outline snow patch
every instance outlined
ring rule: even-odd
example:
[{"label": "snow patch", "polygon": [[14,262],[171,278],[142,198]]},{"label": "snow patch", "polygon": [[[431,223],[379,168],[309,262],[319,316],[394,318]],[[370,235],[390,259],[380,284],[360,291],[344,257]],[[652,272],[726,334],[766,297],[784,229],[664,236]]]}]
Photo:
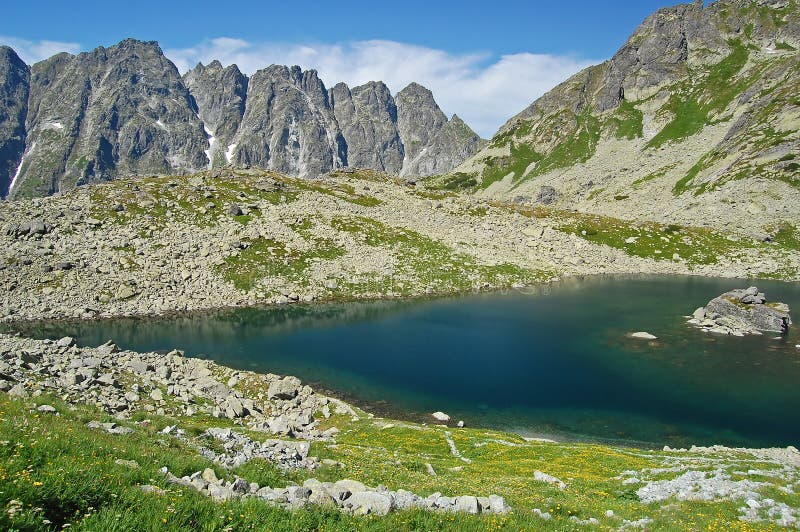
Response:
[{"label": "snow patch", "polygon": [[36,142],[33,142],[30,148],[25,152],[24,152],[19,164],[11,181],[8,189],[6,194],[9,195],[15,184],[21,172],[26,157],[34,150],[36,146]]},{"label": "snow patch", "polygon": [[63,130],[65,126],[61,123],[56,121],[57,122],[46,122],[42,125],[42,129],[47,130]]},{"label": "snow patch", "polygon": [[165,124],[159,119],[160,120],[156,120],[155,124],[161,128],[165,130],[167,130],[167,128]]},{"label": "snow patch", "polygon": [[229,145],[225,153],[225,157],[227,162],[230,163],[233,157],[235,149],[236,149],[237,145],[238,144],[234,143]]},{"label": "snow patch", "polygon": [[208,140],[209,144],[209,148],[204,151],[208,160],[208,168],[211,168],[213,163],[212,157],[212,153],[217,140],[213,133],[209,130],[205,124],[203,124],[203,128]]}]

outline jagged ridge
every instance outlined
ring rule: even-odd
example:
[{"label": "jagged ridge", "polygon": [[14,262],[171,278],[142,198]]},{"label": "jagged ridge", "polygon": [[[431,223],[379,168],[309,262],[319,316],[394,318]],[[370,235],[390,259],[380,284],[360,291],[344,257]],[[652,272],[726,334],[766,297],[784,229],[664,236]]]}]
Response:
[{"label": "jagged ridge", "polygon": [[0,148],[0,196],[23,197],[48,195],[90,182],[106,180],[125,175],[178,174],[224,165],[253,166],[304,177],[314,177],[341,167],[356,166],[405,175],[425,175],[449,170],[480,149],[483,141],[459,119],[448,121],[428,90],[414,83],[397,94],[397,102],[383,82],[371,82],[352,89],[341,83],[329,91],[314,70],[273,65],[247,77],[234,64],[224,68],[217,60],[206,66],[200,64],[182,76],[156,43],[128,39],[114,46],[76,55],[60,54],[28,68],[11,48],[0,47]]}]

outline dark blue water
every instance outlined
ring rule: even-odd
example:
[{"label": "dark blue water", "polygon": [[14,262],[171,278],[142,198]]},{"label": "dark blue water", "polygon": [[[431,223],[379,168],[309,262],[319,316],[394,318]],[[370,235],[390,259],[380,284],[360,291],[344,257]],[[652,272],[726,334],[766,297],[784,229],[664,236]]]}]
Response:
[{"label": "dark blue water", "polygon": [[[189,355],[209,357],[231,367],[292,375],[338,393],[378,413],[420,419],[438,409],[470,424],[514,430],[524,435],[659,445],[720,444],[756,446],[800,444],[800,325],[786,336],[734,338],[707,335],[686,325],[684,316],[723,291],[748,284],[742,281],[679,277],[623,279],[598,278],[560,283],[528,293],[483,294],[447,299],[298,306],[239,310],[164,319],[128,319],[83,323],[60,323],[26,329],[28,334],[40,337],[75,336],[83,345],[95,345],[111,339],[126,348],[141,350],[184,349]],[[781,300],[800,310],[800,285],[759,281],[769,300]],[[654,342],[628,339],[626,333],[645,330],[660,337]]]}]

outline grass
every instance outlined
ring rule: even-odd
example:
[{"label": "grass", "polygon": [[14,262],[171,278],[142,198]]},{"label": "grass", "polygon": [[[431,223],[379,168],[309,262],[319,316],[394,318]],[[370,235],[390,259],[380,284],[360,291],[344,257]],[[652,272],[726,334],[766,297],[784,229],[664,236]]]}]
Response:
[{"label": "grass", "polygon": [[[349,477],[373,486],[382,484],[391,489],[404,489],[426,496],[436,491],[446,494],[503,495],[515,511],[507,516],[474,516],[415,511],[395,512],[385,517],[352,518],[332,509],[312,506],[289,512],[254,498],[217,503],[193,490],[169,485],[159,469],[165,466],[179,477],[213,465],[181,442],[158,432],[166,423],[220,425],[220,419],[178,420],[153,416],[150,423],[129,423],[135,432],[124,437],[86,428],[86,422],[105,417],[91,406],[72,408],[46,395],[30,401],[12,400],[4,393],[0,397],[0,527],[7,530],[190,530],[219,531],[232,530],[470,530],[617,530],[625,519],[634,520],[647,516],[653,519],[650,530],[768,530],[769,525],[739,522],[738,509],[742,502],[679,502],[646,505],[639,502],[635,487],[622,485],[620,473],[664,466],[670,460],[685,464],[699,458],[685,453],[678,454],[589,444],[561,444],[526,442],[518,436],[484,429],[450,429],[365,417],[334,416],[320,427],[335,426],[341,429],[335,444],[312,442],[311,455],[341,461],[346,468],[323,466],[315,471],[302,470],[284,474],[269,463],[255,460],[228,473],[216,466],[217,476],[231,480],[234,475],[276,488],[311,477],[327,482]],[[753,457],[732,454],[710,457],[712,464],[697,463],[693,469],[711,469],[720,459],[732,471],[770,468]],[[798,496],[781,491],[781,480],[760,474],[756,479],[767,482],[762,493],[797,508]],[[567,482],[566,490],[533,479],[534,471],[543,471]],[[469,464],[452,455],[446,440],[448,433]],[[36,412],[37,403],[55,405],[59,416]],[[138,487],[148,483],[164,489],[160,494],[144,494]],[[600,524],[592,527],[580,526],[570,519],[597,518]],[[532,514],[533,507],[553,514],[548,522]],[[115,463],[117,459],[136,460],[138,469]],[[424,469],[429,462],[438,474],[430,477]],[[670,478],[681,473],[664,472],[653,478]]]},{"label": "grass", "polygon": [[[511,174],[514,182],[545,174],[555,169],[569,167],[588,160],[594,153],[601,136],[602,126],[599,120],[587,111],[577,116],[565,111],[549,118],[549,126],[553,135],[558,135],[559,141],[545,153],[541,153],[525,142],[510,141],[510,156],[487,159],[481,180],[481,186],[485,188]],[[494,139],[493,144],[514,135],[514,130],[508,130],[500,140]],[[529,122],[521,122],[518,127],[531,128]],[[627,131],[632,128],[627,120],[622,127]]]},{"label": "grass", "polygon": [[612,128],[617,139],[624,139],[631,140],[643,137],[643,113],[627,100],[623,100],[616,110],[610,121]]},{"label": "grass", "polygon": [[458,172],[451,175],[446,176],[443,181],[441,187],[447,190],[451,190],[468,189],[477,186],[477,181],[475,177],[469,174]]},{"label": "grass", "polygon": [[[245,226],[260,211],[252,208],[252,214],[241,216],[230,216],[226,211],[230,204],[245,205],[266,202],[273,205],[296,200],[297,189],[273,191],[261,190],[257,182],[271,174],[256,176],[248,174],[237,174],[228,178],[212,179],[202,179],[202,185],[193,184],[187,176],[156,177],[121,180],[108,185],[96,186],[92,189],[90,215],[104,222],[122,225],[136,224],[162,230],[171,222],[181,222],[203,227],[217,226],[223,218],[231,218]],[[123,209],[118,211],[114,208],[119,205]]]},{"label": "grass", "polygon": [[772,241],[777,245],[785,249],[793,251],[800,251],[800,231],[797,226],[795,226],[787,222],[784,222],[778,225],[769,227],[766,229],[772,236]]},{"label": "grass", "polygon": [[636,223],[605,216],[579,213],[559,213],[562,220],[559,230],[579,236],[591,242],[605,245],[625,251],[628,255],[659,260],[675,260],[674,255],[692,265],[716,263],[722,257],[738,252],[747,247],[754,247],[756,243],[734,242],[725,235],[709,229],[672,225],[666,225],[653,222]]},{"label": "grass", "polygon": [[508,263],[490,265],[477,263],[471,256],[455,252],[445,244],[409,229],[394,227],[369,218],[349,216],[339,216],[332,219],[331,226],[337,230],[351,234],[361,243],[368,246],[390,250],[395,259],[394,268],[391,274],[365,276],[363,282],[344,282],[338,290],[354,293],[384,292],[388,291],[404,295],[418,293],[420,287],[438,293],[470,290],[484,286],[503,287],[515,284],[528,284],[548,278],[542,273]]},{"label": "grass", "polygon": [[[678,141],[695,134],[711,122],[711,116],[725,110],[735,97],[743,91],[753,80],[749,78],[737,79],[737,76],[747,62],[749,51],[739,40],[730,40],[731,54],[709,69],[702,82],[694,84],[684,84],[677,87],[661,112],[669,112],[673,117],[662,130],[648,142],[647,147],[657,148],[668,142]],[[694,78],[700,77],[701,73],[693,73]]]},{"label": "grass", "polygon": [[663,167],[644,176],[635,180],[632,184],[632,188],[636,189],[645,183],[659,178],[664,176],[678,164],[672,164]]},{"label": "grass", "polygon": [[290,281],[302,285],[306,283],[303,274],[314,259],[331,260],[343,256],[346,251],[328,240],[320,239],[312,240],[312,248],[304,250],[291,248],[282,242],[267,238],[243,239],[245,246],[238,254],[225,258],[225,263],[217,268],[218,273],[240,290],[248,291],[255,287],[264,279],[271,278]]}]

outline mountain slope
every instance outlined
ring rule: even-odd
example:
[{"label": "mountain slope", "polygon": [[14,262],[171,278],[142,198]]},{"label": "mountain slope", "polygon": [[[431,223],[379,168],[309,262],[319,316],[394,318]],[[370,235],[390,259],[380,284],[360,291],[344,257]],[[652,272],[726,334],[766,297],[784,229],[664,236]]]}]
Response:
[{"label": "mountain slope", "polygon": [[646,19],[611,60],[580,72],[533,103],[503,126],[487,147],[440,181],[443,186],[472,188],[486,196],[536,198],[542,190],[557,206],[640,219],[677,220],[694,224],[730,225],[751,231],[763,231],[783,220],[800,220],[800,175],[798,171],[800,139],[800,100],[796,97],[800,88],[800,14],[795,0],[720,0],[704,8],[702,1],[661,9]]}]

